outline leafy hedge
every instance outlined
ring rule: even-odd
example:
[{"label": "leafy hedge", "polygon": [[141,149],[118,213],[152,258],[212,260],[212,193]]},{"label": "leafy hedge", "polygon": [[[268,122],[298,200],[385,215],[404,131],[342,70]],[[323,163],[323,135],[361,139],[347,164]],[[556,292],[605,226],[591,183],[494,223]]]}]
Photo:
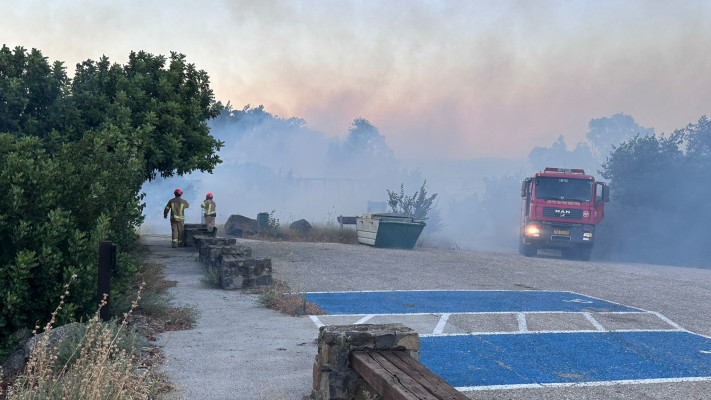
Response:
[{"label": "leafy hedge", "polygon": [[96,283],[99,241],[111,240],[119,246],[118,267],[112,282],[112,295],[118,295],[135,276],[136,266],[129,252],[139,239],[135,229],[142,223],[141,184],[158,176],[180,175],[195,170],[210,172],[220,161],[216,154],[222,144],[210,135],[207,120],[218,116],[223,106],[214,100],[207,73],[185,62],[185,56],[173,52],[169,58],[133,51],[126,65],[111,64],[106,57],[78,64],[73,78],[69,79],[62,62],[49,63],[39,50],[10,49],[4,45],[0,50],[0,188],[0,278],[0,345],[14,330],[44,322],[56,305],[64,283],[75,273],[78,277],[59,317],[66,321],[92,314],[96,307]]}]

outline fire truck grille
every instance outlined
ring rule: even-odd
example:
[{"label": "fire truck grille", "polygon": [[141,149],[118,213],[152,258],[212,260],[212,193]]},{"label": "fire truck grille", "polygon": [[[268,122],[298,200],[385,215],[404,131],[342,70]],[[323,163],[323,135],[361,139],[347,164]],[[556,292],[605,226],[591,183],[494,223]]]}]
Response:
[{"label": "fire truck grille", "polygon": [[583,209],[573,209],[553,207],[543,207],[543,218],[561,218],[575,220],[581,220],[583,215]]}]

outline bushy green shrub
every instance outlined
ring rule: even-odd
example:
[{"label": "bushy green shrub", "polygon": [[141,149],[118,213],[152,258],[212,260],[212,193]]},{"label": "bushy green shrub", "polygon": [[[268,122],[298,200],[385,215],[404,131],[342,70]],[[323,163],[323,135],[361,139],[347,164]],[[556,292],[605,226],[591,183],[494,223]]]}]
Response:
[{"label": "bushy green shrub", "polygon": [[119,299],[133,281],[138,267],[130,254],[138,239],[136,229],[143,220],[141,187],[145,181],[156,177],[187,173],[194,170],[209,171],[220,161],[216,154],[222,144],[209,134],[207,120],[218,116],[222,105],[214,99],[207,74],[185,61],[185,56],[173,52],[168,58],[141,52],[131,52],[127,65],[111,64],[105,56],[98,61],[88,60],[77,65],[74,77],[69,79],[61,61],[50,64],[40,51],[2,46],[0,50],[0,137],[0,233],[0,344],[19,328],[45,322],[52,309],[52,302],[62,293],[62,283],[76,274],[74,289],[57,316],[59,324],[91,315],[97,304],[97,270],[99,241],[110,240],[118,246],[117,267],[112,276],[112,299]]}]

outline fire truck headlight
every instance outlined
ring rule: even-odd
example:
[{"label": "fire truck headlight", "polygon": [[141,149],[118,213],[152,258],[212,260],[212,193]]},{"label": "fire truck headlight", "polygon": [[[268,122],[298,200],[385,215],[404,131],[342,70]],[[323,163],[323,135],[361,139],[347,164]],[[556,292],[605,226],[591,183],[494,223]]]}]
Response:
[{"label": "fire truck headlight", "polygon": [[592,233],[590,232],[584,232],[583,235],[583,237],[588,238],[592,238]]},{"label": "fire truck headlight", "polygon": [[529,225],[526,230],[526,234],[529,236],[533,236],[538,237],[540,233],[540,230],[538,226],[534,225]]}]

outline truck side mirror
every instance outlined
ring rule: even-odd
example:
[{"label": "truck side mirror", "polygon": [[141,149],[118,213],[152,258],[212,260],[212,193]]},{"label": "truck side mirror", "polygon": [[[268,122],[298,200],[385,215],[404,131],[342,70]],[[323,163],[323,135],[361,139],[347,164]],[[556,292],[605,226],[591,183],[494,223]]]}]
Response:
[{"label": "truck side mirror", "polygon": [[609,202],[610,200],[610,189],[608,185],[604,184],[602,186],[602,201],[605,202]]},{"label": "truck side mirror", "polygon": [[527,196],[528,188],[530,181],[531,181],[530,178],[526,178],[522,183],[521,190],[521,197],[524,198]]}]

